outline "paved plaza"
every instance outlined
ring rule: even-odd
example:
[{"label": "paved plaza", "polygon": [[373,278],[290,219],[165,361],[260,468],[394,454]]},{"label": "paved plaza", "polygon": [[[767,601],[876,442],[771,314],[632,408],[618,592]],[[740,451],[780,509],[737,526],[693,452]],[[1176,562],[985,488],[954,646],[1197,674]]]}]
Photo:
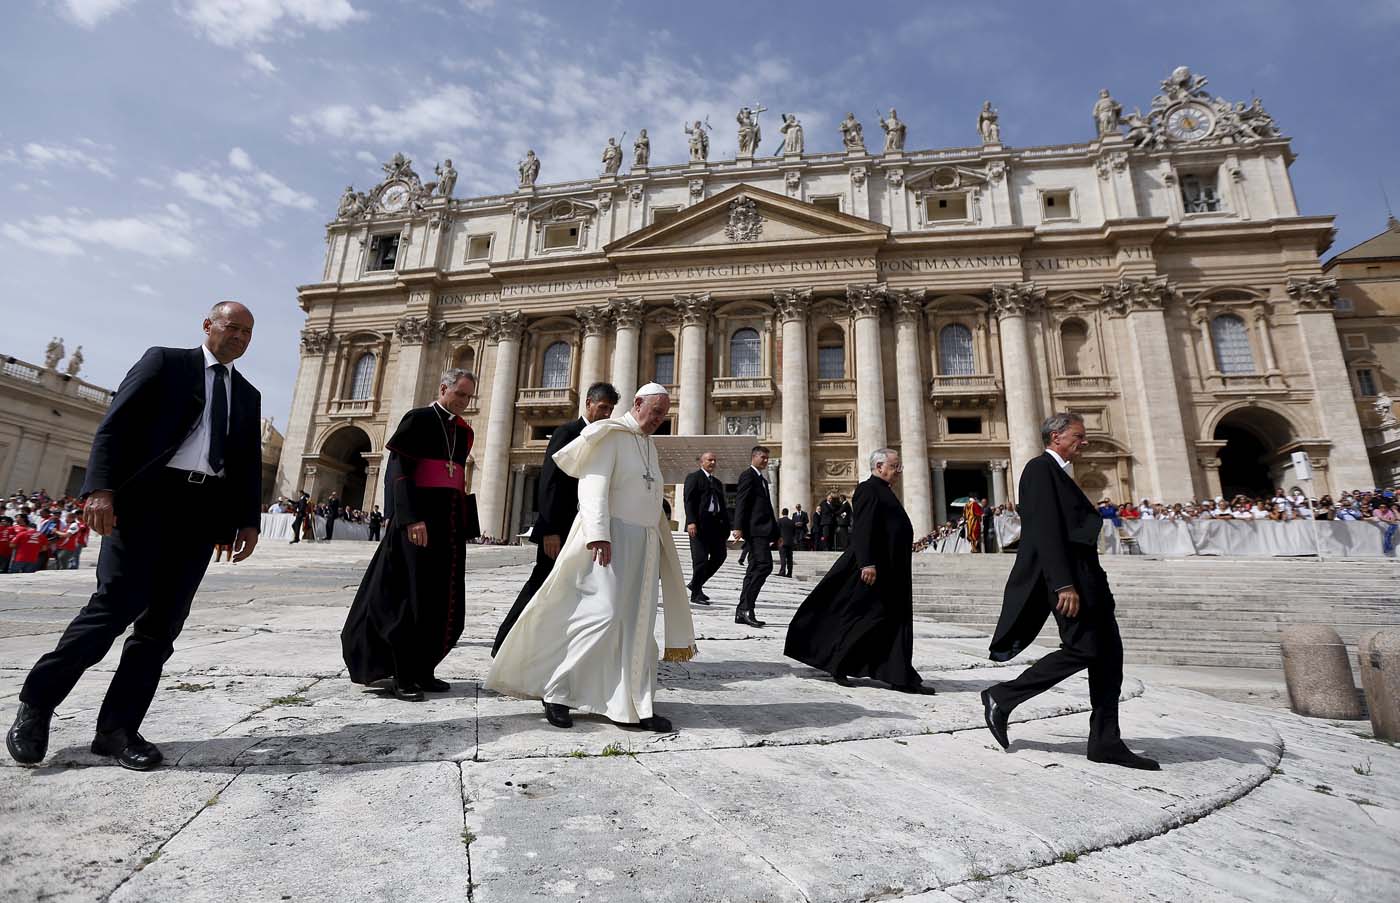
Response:
[{"label": "paved plaza", "polygon": [[[86,751],[116,652],[85,678],[55,718],[49,757],[39,769],[0,769],[0,899],[11,901],[521,901],[1127,901],[1400,901],[1400,748],[1371,739],[1368,723],[1304,720],[1277,706],[1277,694],[1206,694],[1202,673],[1128,665],[1122,730],[1134,748],[1163,762],[1160,773],[1129,771],[1086,762],[1087,683],[1076,679],[1015,712],[1010,755],[997,748],[983,727],[977,691],[1025,666],[994,667],[979,629],[917,615],[915,664],[939,695],[913,698],[867,684],[844,688],[780,655],[785,625],[812,581],[770,578],[759,613],[770,625],[761,631],[732,624],[740,573],[732,557],[709,587],[716,606],[696,609],[699,658],[662,666],[656,704],[679,732],[655,736],[584,715],[570,732],[548,727],[538,704],[481,691],[494,629],[528,573],[532,548],[469,550],[467,631],[438,674],[453,682],[452,692],[410,705],[352,685],[345,679],[337,632],[372,548],[368,544],[268,545],[243,565],[212,565],[142,732],[164,749],[169,766],[145,775],[125,771]],[[83,571],[0,579],[0,718],[10,723],[23,675],[94,588],[91,560]],[[942,584],[948,601],[969,588],[951,579]],[[1278,563],[1280,580],[1307,563]]]}]

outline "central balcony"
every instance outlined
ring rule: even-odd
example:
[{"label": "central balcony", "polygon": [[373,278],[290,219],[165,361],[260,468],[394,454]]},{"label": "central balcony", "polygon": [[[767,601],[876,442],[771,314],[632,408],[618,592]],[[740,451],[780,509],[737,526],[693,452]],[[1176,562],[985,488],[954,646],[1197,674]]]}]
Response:
[{"label": "central balcony", "polygon": [[375,400],[371,398],[365,399],[335,399],[330,402],[330,416],[334,418],[345,418],[372,417],[376,410]]},{"label": "central balcony", "polygon": [[930,384],[930,398],[936,407],[967,408],[991,408],[1002,395],[1002,385],[992,374],[971,374],[969,375],[938,375],[933,377]]},{"label": "central balcony", "polygon": [[711,399],[717,408],[747,408],[770,405],[776,395],[774,381],[768,377],[721,377],[713,380],[711,391]]},{"label": "central balcony", "polygon": [[578,394],[574,388],[554,388],[532,387],[520,389],[517,396],[517,406],[522,416],[528,420],[567,420],[577,416],[578,406]]},{"label": "central balcony", "polygon": [[844,378],[832,378],[830,379],[819,379],[815,381],[813,396],[819,399],[847,399],[856,397],[856,380]]},{"label": "central balcony", "polygon": [[1055,393],[1060,396],[1095,396],[1113,394],[1111,377],[1099,375],[1066,375],[1054,377]]}]

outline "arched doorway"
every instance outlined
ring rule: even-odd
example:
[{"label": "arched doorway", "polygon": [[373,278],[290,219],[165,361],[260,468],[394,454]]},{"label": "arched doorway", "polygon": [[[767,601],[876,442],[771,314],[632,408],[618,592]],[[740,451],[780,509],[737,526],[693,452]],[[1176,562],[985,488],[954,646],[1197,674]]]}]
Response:
[{"label": "arched doorway", "polygon": [[321,451],[319,467],[336,475],[330,482],[326,495],[338,484],[340,497],[345,506],[353,508],[363,508],[367,479],[367,463],[363,455],[371,450],[371,440],[365,432],[357,427],[351,426],[337,431],[326,440]]},{"label": "arched doorway", "polygon": [[1253,497],[1271,495],[1280,482],[1287,460],[1282,451],[1295,437],[1293,427],[1283,416],[1266,408],[1246,407],[1232,411],[1220,420],[1214,431],[1213,438],[1226,444],[1219,450],[1221,492],[1228,499],[1240,493]]}]

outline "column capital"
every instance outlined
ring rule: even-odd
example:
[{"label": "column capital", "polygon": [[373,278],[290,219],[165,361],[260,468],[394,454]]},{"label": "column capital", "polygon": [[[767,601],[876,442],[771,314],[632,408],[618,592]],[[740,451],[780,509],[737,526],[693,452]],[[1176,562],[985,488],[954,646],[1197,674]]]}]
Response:
[{"label": "column capital", "polygon": [[575,309],[575,314],[582,324],[583,336],[588,337],[597,337],[605,334],[612,315],[608,306],[599,305],[597,306],[581,306]]},{"label": "column capital", "polygon": [[625,297],[611,300],[608,307],[617,329],[636,329],[641,327],[644,307],[642,298],[636,297]]},{"label": "column capital", "polygon": [[778,311],[780,320],[785,322],[802,319],[806,314],[812,300],[813,291],[810,287],[805,289],[779,289],[773,291],[773,299]]},{"label": "column capital", "polygon": [[524,312],[518,311],[505,311],[489,315],[486,320],[486,328],[489,340],[498,344],[507,342],[518,343],[522,338],[526,323]]},{"label": "column capital", "polygon": [[946,470],[948,461],[945,459],[931,459],[929,463],[931,469],[935,471],[941,471]]},{"label": "column capital", "polygon": [[879,317],[882,302],[887,293],[887,288],[883,282],[872,284],[853,284],[846,286],[847,301],[854,317],[858,319],[868,317]]},{"label": "column capital", "polygon": [[713,307],[712,297],[710,293],[706,293],[680,294],[674,296],[674,305],[681,314],[683,325],[688,326],[706,326]]},{"label": "column capital", "polygon": [[886,296],[892,311],[897,322],[905,322],[916,321],[921,313],[926,294],[925,289],[903,290],[894,289],[886,291]]},{"label": "column capital", "polygon": [[990,468],[995,472],[999,472],[1007,470],[1009,468],[1010,464],[1009,460],[1002,459],[1000,460],[993,460],[989,462]]},{"label": "column capital", "polygon": [[398,320],[394,330],[401,343],[408,345],[431,344],[437,341],[444,336],[448,325],[442,321],[426,316],[405,316]]},{"label": "column capital", "polygon": [[1123,277],[1118,283],[1108,283],[1101,286],[1101,298],[1107,310],[1113,315],[1124,316],[1135,311],[1162,310],[1176,295],[1177,289],[1167,276],[1143,276],[1134,278]]},{"label": "column capital", "polygon": [[323,354],[333,346],[336,336],[328,329],[318,329],[311,327],[306,327],[301,331],[300,338],[302,353],[310,355]]},{"label": "column capital", "polygon": [[1334,309],[1337,296],[1337,279],[1329,277],[1312,276],[1305,278],[1289,277],[1286,286],[1286,291],[1300,311],[1311,311],[1315,310],[1330,311]]},{"label": "column capital", "polygon": [[992,303],[998,319],[1015,316],[1023,316],[1038,309],[1044,305],[1046,300],[1046,291],[1032,280],[1024,282],[996,284],[991,286]]}]

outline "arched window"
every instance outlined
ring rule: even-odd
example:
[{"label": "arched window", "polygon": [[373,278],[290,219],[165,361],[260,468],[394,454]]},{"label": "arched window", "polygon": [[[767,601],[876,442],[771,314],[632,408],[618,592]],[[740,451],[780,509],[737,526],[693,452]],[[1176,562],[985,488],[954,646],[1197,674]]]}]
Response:
[{"label": "arched window", "polygon": [[1215,349],[1216,360],[1219,371],[1223,374],[1247,374],[1256,372],[1247,327],[1240,317],[1230,314],[1225,314],[1214,318],[1211,322],[1210,330]]},{"label": "arched window", "polygon": [[453,360],[453,366],[456,368],[474,371],[475,353],[474,349],[470,346],[464,346],[455,353]]},{"label": "arched window", "polygon": [[1068,375],[1080,375],[1086,372],[1088,337],[1088,328],[1081,320],[1071,319],[1061,325],[1061,339],[1064,373]]},{"label": "arched window", "polygon": [[844,334],[838,326],[828,326],[818,334],[818,353],[817,358],[819,379],[843,379],[845,375],[845,361]]},{"label": "arched window", "polygon": [[559,341],[548,346],[545,351],[543,359],[543,366],[542,387],[547,388],[564,388],[570,385],[570,347],[567,342]]},{"label": "arched window", "polygon": [[371,352],[366,352],[357,359],[354,368],[351,383],[350,399],[361,400],[370,399],[373,394],[373,387],[376,365],[376,355]]},{"label": "arched window", "polygon": [[946,326],[939,332],[939,375],[971,375],[974,371],[973,341],[971,331],[964,325],[955,323]]},{"label": "arched window", "polygon": [[757,330],[750,328],[743,328],[734,332],[730,341],[730,377],[753,378],[761,375],[760,339]]}]

